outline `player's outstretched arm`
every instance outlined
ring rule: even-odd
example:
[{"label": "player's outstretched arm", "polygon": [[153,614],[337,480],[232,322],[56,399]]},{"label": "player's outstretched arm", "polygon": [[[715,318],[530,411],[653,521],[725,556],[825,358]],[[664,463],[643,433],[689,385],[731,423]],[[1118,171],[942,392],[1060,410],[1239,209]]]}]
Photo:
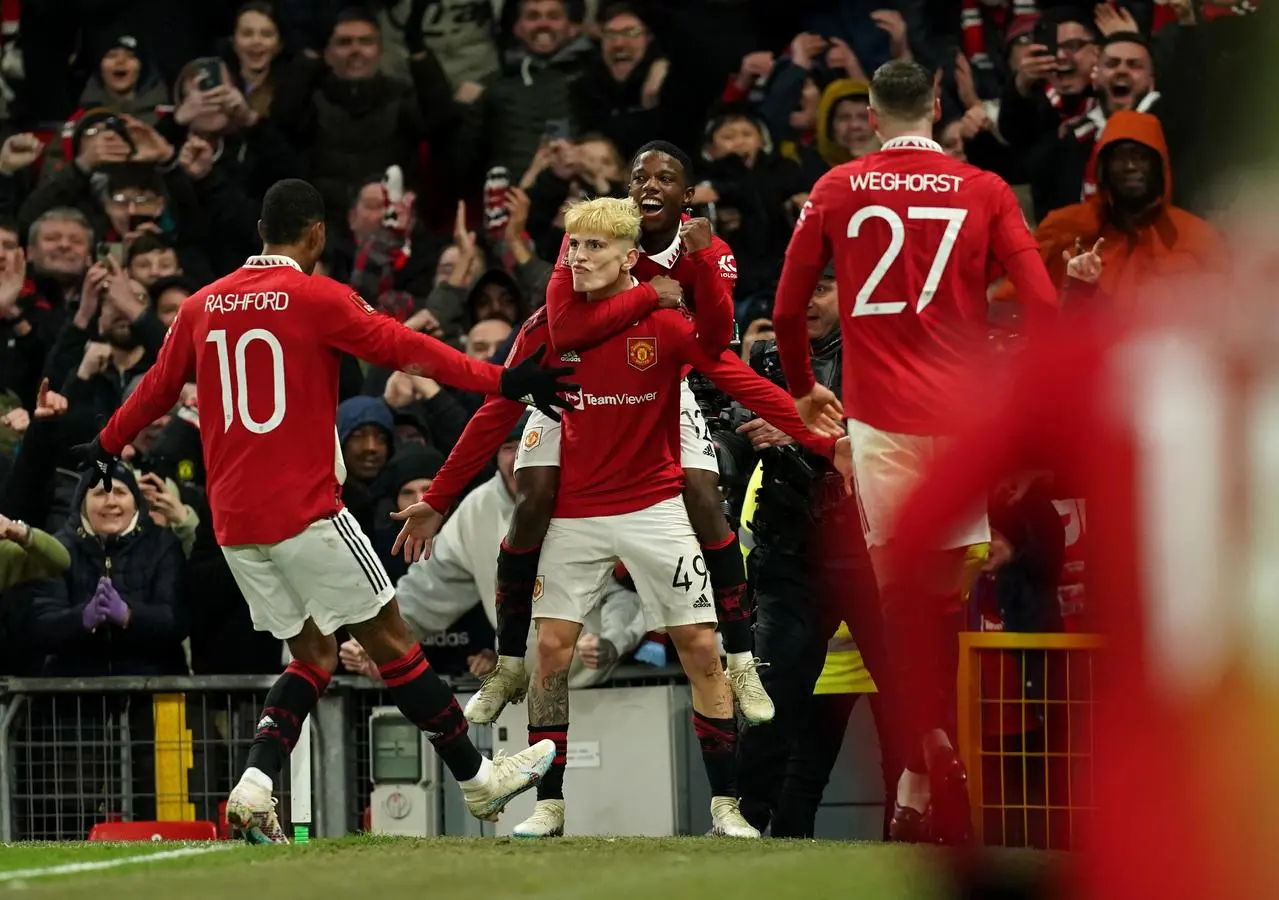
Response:
[{"label": "player's outstretched arm", "polygon": [[560,257],[551,273],[546,292],[551,340],[558,349],[579,351],[589,349],[618,333],[640,318],[658,308],[658,293],[651,285],[643,283],[600,302],[591,302],[573,290],[571,272],[563,262],[567,244],[567,236],[560,250]]},{"label": "player's outstretched arm", "polygon": [[130,397],[113,415],[96,440],[103,453],[112,457],[118,457],[127,443],[159,417],[171,411],[180,398],[182,387],[195,377],[195,354],[190,330],[191,315],[183,315],[180,308],[178,316],[169,330],[154,365],[147,371]]},{"label": "player's outstretched arm", "polygon": [[1048,271],[1036,240],[1032,235],[1011,188],[996,176],[991,176],[998,203],[993,219],[990,243],[991,253],[1002,266],[1015,290],[1018,301],[1025,312],[1028,324],[1035,327],[1055,317],[1060,307],[1057,290]]},{"label": "player's outstretched arm", "polygon": [[820,433],[810,429],[800,418],[790,397],[781,389],[753,371],[733,352],[726,350],[717,358],[705,353],[692,335],[691,325],[681,321],[682,333],[677,338],[677,346],[683,345],[684,360],[710,379],[715,385],[740,403],[808,449],[828,458],[833,458],[836,440],[843,435],[836,422],[822,422]]},{"label": "player's outstretched arm", "polygon": [[554,418],[559,418],[555,408],[570,408],[557,394],[576,391],[577,385],[559,380],[573,372],[572,368],[544,369],[540,366],[540,355],[515,367],[505,368],[477,361],[433,338],[407,328],[389,317],[380,315],[357,293],[335,282],[317,279],[317,283],[328,282],[323,289],[325,301],[317,317],[331,346],[385,367],[431,378],[440,383],[484,394],[499,395],[533,405]]},{"label": "player's outstretched arm", "polygon": [[772,319],[781,366],[791,395],[797,398],[808,397],[817,383],[812,368],[807,332],[806,313],[809,300],[824,269],[832,255],[823,233],[821,200],[830,179],[825,175],[818,182],[801,212],[787,249],[782,272],[775,298]]}]

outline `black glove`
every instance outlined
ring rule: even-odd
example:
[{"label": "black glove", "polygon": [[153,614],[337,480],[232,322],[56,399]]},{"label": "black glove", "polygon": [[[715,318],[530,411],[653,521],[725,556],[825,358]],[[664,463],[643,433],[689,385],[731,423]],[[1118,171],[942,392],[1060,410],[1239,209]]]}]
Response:
[{"label": "black glove", "polygon": [[105,491],[110,492],[112,488],[112,477],[117,474],[117,468],[120,464],[119,458],[108,453],[102,448],[99,438],[95,437],[91,442],[74,446],[71,450],[72,457],[81,469],[90,469],[97,472],[97,477],[88,484],[91,489],[95,484],[101,483]]},{"label": "black glove", "polygon": [[571,403],[558,395],[562,393],[573,393],[580,390],[580,385],[561,381],[559,379],[573,374],[574,368],[543,369],[539,363],[546,352],[546,345],[542,343],[531,355],[515,366],[504,370],[501,377],[500,392],[506,398],[533,406],[556,422],[561,421],[561,415],[554,407],[567,410],[573,408]]},{"label": "black glove", "polygon": [[404,27],[404,41],[406,50],[411,57],[426,50],[423,31],[423,27],[426,10],[432,0],[413,0]]}]

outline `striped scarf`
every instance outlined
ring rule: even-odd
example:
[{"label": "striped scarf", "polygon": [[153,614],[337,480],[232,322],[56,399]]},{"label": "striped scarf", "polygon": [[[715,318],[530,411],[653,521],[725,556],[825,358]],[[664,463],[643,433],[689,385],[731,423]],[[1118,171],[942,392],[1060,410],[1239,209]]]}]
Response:
[{"label": "striped scarf", "polygon": [[[1196,14],[1199,20],[1203,22],[1210,22],[1216,19],[1231,16],[1242,16],[1256,12],[1258,0],[1254,3],[1249,0],[1243,0],[1229,7],[1210,4],[1201,5]],[[1156,3],[1152,19],[1151,34],[1157,33],[1163,26],[1176,21],[1177,17],[1170,4],[1162,3]]]},{"label": "striped scarf", "polygon": [[989,6],[977,0],[962,0],[961,17],[961,41],[964,52],[975,69],[992,70],[993,64],[986,43],[984,19],[987,15],[1002,34],[1018,16],[1038,16],[1034,0],[1011,0],[1011,8],[1008,0],[1003,0],[1003,6]]}]

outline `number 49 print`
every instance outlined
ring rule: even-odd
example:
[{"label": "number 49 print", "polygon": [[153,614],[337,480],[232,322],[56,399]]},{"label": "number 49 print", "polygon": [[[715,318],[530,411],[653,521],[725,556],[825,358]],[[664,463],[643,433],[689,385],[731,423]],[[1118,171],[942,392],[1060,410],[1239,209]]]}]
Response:
[{"label": "number 49 print", "polygon": [[[682,588],[686,593],[693,589],[693,579],[690,575],[690,569],[685,568],[686,557],[680,556],[675,567],[672,582],[672,588]],[[706,590],[709,582],[707,570],[702,556],[698,554],[692,557],[691,564],[691,575],[701,578],[701,587],[694,589],[700,592]]]}]

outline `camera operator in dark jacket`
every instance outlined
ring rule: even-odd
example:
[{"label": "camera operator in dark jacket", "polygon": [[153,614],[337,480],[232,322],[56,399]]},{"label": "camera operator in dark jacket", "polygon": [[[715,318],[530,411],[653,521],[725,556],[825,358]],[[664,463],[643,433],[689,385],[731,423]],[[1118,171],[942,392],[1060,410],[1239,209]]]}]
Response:
[{"label": "camera operator in dark jacket", "polygon": [[[801,747],[802,742],[833,730],[803,728],[810,711],[815,684],[825,662],[828,642],[845,620],[881,693],[871,699],[881,736],[886,790],[891,790],[899,771],[894,741],[886,740],[879,707],[890,703],[884,692],[884,653],[875,584],[854,499],[848,494],[842,476],[828,463],[801,449],[765,422],[736,407],[725,416],[735,420],[735,432],[720,434],[717,445],[733,462],[720,465],[726,481],[736,473],[749,480],[758,458],[763,468],[756,509],[749,524],[755,541],[747,565],[756,605],[755,652],[770,664],[759,673],[777,710],[773,722],[746,730],[741,736],[739,785],[743,815],[760,830],[770,825],[773,837],[812,837],[817,806],[839,748]],[[833,271],[829,268],[814,290],[807,312],[814,371],[818,381],[840,394],[841,348],[837,291]],[[749,364],[760,374],[784,387],[774,341],[755,343]],[[824,759],[823,766],[802,761]],[[833,737],[843,739],[841,727]]]}]

